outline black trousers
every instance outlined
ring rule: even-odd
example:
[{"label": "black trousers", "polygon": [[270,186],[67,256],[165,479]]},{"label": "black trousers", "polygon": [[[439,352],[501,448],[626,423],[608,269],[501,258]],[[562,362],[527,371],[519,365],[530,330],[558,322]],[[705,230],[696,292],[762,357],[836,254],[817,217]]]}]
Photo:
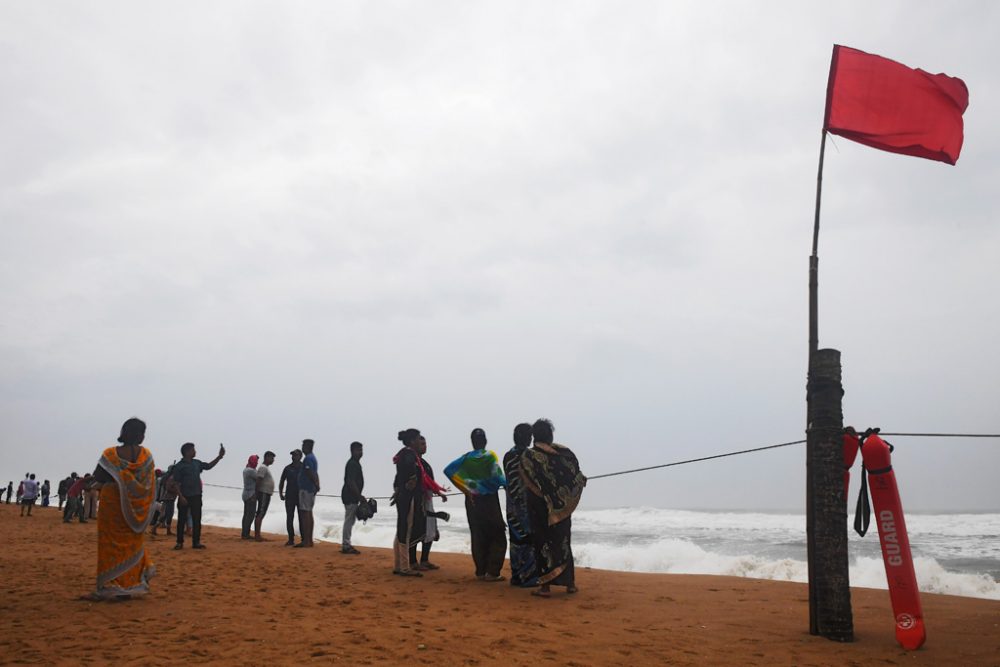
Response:
[{"label": "black trousers", "polygon": [[298,516],[300,529],[299,533],[301,534],[301,514],[298,503],[298,493],[296,492],[293,499],[292,494],[286,494],[285,500],[286,516],[286,525],[289,541],[294,541],[295,535],[295,517],[298,512]]},{"label": "black trousers", "polygon": [[243,538],[248,538],[255,519],[257,504],[256,496],[255,496],[243,501],[244,507],[242,522],[242,532],[241,534]]},{"label": "black trousers", "polygon": [[471,536],[471,547],[476,569],[476,576],[498,576],[504,564],[507,548],[506,527],[501,510],[498,493],[481,496],[467,496],[465,501]]},{"label": "black trousers", "polygon": [[183,544],[187,521],[189,514],[192,520],[192,544],[196,545],[200,544],[202,509],[202,495],[187,496],[187,505],[181,505],[178,502],[178,523],[176,533],[178,544]]},{"label": "black trousers", "polygon": [[[433,542],[421,542],[421,554],[419,562],[422,563],[429,563],[429,556],[432,548]],[[417,555],[417,548],[415,544],[409,547],[409,562],[411,569],[418,564]]]}]

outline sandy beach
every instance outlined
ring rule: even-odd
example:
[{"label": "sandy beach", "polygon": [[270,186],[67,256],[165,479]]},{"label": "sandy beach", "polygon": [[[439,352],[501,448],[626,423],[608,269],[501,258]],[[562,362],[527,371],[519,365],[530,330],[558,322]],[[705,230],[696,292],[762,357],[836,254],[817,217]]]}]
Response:
[{"label": "sandy beach", "polygon": [[266,543],[240,541],[238,530],[206,527],[204,551],[172,551],[173,538],[152,538],[146,541],[158,570],[150,597],[134,601],[101,604],[78,599],[93,588],[96,557],[96,522],[63,524],[58,511],[36,507],[32,518],[19,518],[16,505],[0,505],[4,549],[0,550],[0,570],[5,592],[0,610],[0,664],[149,664],[204,663],[266,665],[304,662],[387,665],[409,662],[443,665],[548,663],[562,665],[661,664],[684,665],[1000,665],[1000,601],[925,594],[922,598],[929,637],[925,648],[908,654],[894,641],[888,593],[883,590],[853,589],[856,642],[840,644],[808,635],[807,589],[804,584],[725,577],[626,573],[579,568],[577,595],[538,599],[505,584],[474,581],[470,556],[438,553],[433,558],[443,569],[412,580],[392,576],[389,549],[365,549],[361,556],[341,555],[338,545],[323,543],[312,549],[286,549],[283,536],[271,535]]}]

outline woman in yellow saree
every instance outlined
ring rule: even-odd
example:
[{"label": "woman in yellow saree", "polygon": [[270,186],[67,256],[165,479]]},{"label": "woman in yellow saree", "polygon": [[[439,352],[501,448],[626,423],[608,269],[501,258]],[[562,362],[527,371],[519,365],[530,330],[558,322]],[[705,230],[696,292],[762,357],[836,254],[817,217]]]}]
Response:
[{"label": "woman in yellow saree", "polygon": [[101,484],[98,518],[98,561],[96,590],[88,596],[93,599],[125,599],[144,595],[149,592],[148,580],[155,575],[155,567],[144,551],[144,533],[150,522],[155,491],[155,466],[151,453],[140,445],[144,440],[146,424],[135,417],[124,422],[118,441],[123,444],[105,449],[94,474],[94,484]]}]

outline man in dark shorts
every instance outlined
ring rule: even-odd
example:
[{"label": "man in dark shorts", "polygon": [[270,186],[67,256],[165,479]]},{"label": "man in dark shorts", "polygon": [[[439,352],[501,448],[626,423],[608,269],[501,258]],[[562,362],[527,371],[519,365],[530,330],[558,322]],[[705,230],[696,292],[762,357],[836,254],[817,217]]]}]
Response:
[{"label": "man in dark shorts", "polygon": [[304,453],[303,464],[298,476],[299,496],[300,526],[302,537],[301,542],[295,547],[313,547],[313,532],[314,524],[313,509],[316,496],[320,489],[317,459],[313,453],[314,443],[313,439],[305,439],[302,444],[302,449]]},{"label": "man in dark shorts", "polygon": [[356,515],[359,504],[366,501],[362,494],[364,483],[363,471],[360,462],[363,455],[363,444],[355,441],[350,444],[351,456],[345,467],[345,479],[342,491],[342,499],[345,509],[341,549],[342,553],[355,555],[361,553],[351,545],[352,530],[356,520]]},{"label": "man in dark shorts", "polygon": [[25,508],[27,508],[27,516],[31,516],[31,511],[36,501],[39,494],[39,485],[35,478],[35,474],[31,473],[29,477],[22,482],[21,511],[21,516],[25,516]]},{"label": "man in dark shorts", "polygon": [[279,498],[285,502],[286,516],[286,524],[288,539],[285,546],[294,546],[295,542],[295,516],[297,511],[299,518],[299,531],[301,536],[301,513],[298,509],[299,490],[298,483],[298,476],[302,465],[301,461],[303,455],[301,450],[297,449],[291,452],[292,462],[283,469],[279,484]]},{"label": "man in dark shorts", "polygon": [[205,545],[201,544],[202,484],[200,476],[202,471],[211,469],[225,456],[225,449],[221,442],[217,457],[208,463],[195,458],[196,453],[194,443],[189,442],[181,446],[182,460],[174,464],[171,480],[171,485],[177,494],[178,510],[178,528],[176,532],[177,540],[174,550],[183,549],[186,522],[189,514],[192,520],[192,549],[204,549]]}]

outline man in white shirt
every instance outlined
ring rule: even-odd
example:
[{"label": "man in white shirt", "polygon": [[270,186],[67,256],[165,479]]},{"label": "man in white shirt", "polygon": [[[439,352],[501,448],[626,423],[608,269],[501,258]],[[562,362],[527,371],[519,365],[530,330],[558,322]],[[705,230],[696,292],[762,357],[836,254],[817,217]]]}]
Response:
[{"label": "man in white shirt", "polygon": [[31,512],[32,508],[35,503],[38,496],[39,484],[35,478],[35,474],[30,474],[29,478],[23,480],[23,491],[21,499],[21,516],[25,516],[25,508],[27,508],[27,516],[31,516]]},{"label": "man in white shirt", "polygon": [[260,534],[262,521],[268,510],[271,498],[274,492],[275,483],[269,468],[273,463],[276,455],[270,451],[264,453],[264,463],[258,466],[256,476],[256,496],[257,500],[255,520],[255,541],[264,541]]},{"label": "man in white shirt", "polygon": [[249,456],[247,464],[242,473],[243,483],[243,489],[241,497],[244,504],[244,509],[242,523],[241,539],[247,540],[251,539],[250,530],[253,524],[256,511],[256,474],[259,458],[257,454]]}]

